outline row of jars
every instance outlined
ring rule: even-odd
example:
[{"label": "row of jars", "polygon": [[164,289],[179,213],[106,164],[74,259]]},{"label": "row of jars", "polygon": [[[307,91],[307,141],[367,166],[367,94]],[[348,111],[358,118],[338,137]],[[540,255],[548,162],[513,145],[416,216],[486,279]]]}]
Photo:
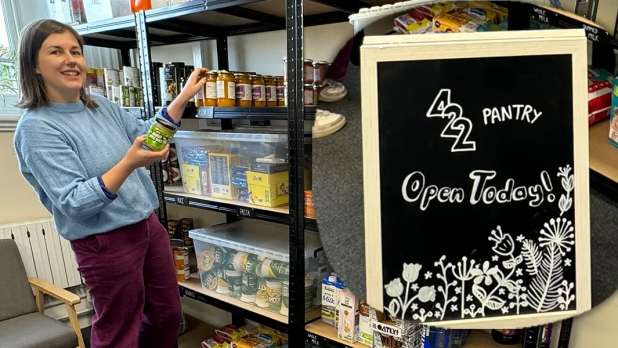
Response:
[{"label": "row of jars", "polygon": [[195,102],[196,106],[211,106],[230,107],[234,106],[245,107],[264,107],[285,106],[285,89],[284,78],[281,76],[273,76],[243,73],[234,73],[223,70],[217,71],[209,71],[204,89],[197,94],[195,98]]}]

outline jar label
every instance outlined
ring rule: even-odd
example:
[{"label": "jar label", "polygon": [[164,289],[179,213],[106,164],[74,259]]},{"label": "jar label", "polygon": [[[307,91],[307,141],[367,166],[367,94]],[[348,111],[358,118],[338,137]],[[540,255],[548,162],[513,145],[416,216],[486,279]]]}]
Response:
[{"label": "jar label", "polygon": [[314,105],[314,92],[313,90],[305,89],[304,94],[304,105]]},{"label": "jar label", "polygon": [[145,138],[144,145],[148,148],[153,151],[161,151],[167,144],[175,132],[164,128],[156,123],[154,123],[149,129]]},{"label": "jar label", "polygon": [[277,101],[277,91],[276,86],[267,86],[266,89],[266,100],[269,101]]},{"label": "jar label", "polygon": [[242,100],[245,101],[251,101],[252,99],[252,91],[251,86],[250,84],[238,83],[240,84],[236,84],[236,99]]},{"label": "jar label", "polygon": [[228,82],[227,94],[227,98],[230,99],[235,99],[235,82]]},{"label": "jar label", "polygon": [[209,99],[216,99],[217,97],[217,84],[214,82],[207,82],[206,85],[206,98]]},{"label": "jar label", "polygon": [[216,95],[218,99],[224,98],[228,98],[228,96],[226,94],[226,86],[227,82],[225,81],[217,81],[216,84]]},{"label": "jar label", "polygon": [[263,85],[254,85],[252,88],[252,94],[253,100],[258,101],[265,101],[265,86]]},{"label": "jar label", "polygon": [[282,101],[285,100],[285,87],[283,86],[277,86],[276,89],[276,97],[278,101]]}]

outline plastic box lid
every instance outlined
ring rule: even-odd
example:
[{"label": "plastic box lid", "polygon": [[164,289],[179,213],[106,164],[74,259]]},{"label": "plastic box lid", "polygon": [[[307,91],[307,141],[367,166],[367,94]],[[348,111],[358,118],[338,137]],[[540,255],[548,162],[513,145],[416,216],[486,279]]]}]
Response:
[{"label": "plastic box lid", "polygon": [[[236,250],[264,256],[279,261],[289,262],[289,234],[288,227],[285,225],[258,220],[240,220],[232,223],[217,225],[211,227],[196,229],[189,231],[189,236],[195,240]],[[313,258],[316,252],[321,246],[317,233],[307,232],[305,235],[305,258]]]},{"label": "plastic box lid", "polygon": [[226,141],[247,142],[278,143],[283,143],[287,144],[287,134],[283,133],[255,133],[233,132],[227,132],[183,131],[176,131],[174,138],[178,139],[201,140],[211,140]]}]

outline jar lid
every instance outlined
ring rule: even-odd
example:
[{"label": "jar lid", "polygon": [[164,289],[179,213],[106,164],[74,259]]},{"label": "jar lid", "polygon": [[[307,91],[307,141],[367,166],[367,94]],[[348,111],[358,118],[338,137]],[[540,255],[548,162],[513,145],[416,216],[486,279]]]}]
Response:
[{"label": "jar lid", "polygon": [[178,128],[178,126],[167,120],[163,118],[157,117],[156,120],[158,123],[167,128],[174,131]]},{"label": "jar lid", "polygon": [[304,63],[313,63],[313,60],[311,59],[306,58],[308,59],[304,59]]}]

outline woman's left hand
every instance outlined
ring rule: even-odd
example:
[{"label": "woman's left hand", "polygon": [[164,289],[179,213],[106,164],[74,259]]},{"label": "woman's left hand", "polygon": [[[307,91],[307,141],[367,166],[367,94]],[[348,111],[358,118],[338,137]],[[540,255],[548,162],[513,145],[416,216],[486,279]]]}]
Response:
[{"label": "woman's left hand", "polygon": [[209,70],[206,68],[195,68],[189,77],[184,86],[178,96],[186,102],[201,90],[206,82],[206,74]]}]

